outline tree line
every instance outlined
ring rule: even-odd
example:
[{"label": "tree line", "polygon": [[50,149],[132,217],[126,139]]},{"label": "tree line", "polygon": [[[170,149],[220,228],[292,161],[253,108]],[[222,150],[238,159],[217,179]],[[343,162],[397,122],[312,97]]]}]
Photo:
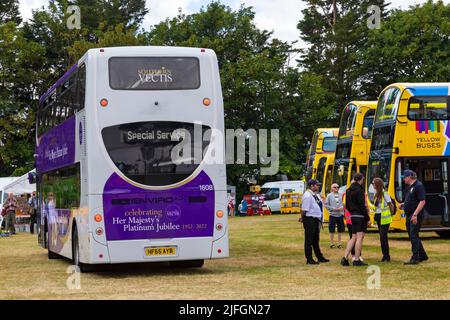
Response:
[{"label": "tree line", "polygon": [[[297,180],[303,172],[306,155],[314,129],[320,127],[337,127],[339,120],[339,111],[351,100],[374,100],[386,85],[395,82],[450,81],[450,5],[439,1],[431,1],[402,10],[389,8],[385,0],[306,0],[306,7],[299,15],[298,30],[300,43],[289,43],[273,37],[273,31],[262,29],[256,26],[254,8],[243,6],[234,10],[218,1],[214,1],[192,14],[179,13],[176,17],[166,19],[144,30],[143,21],[145,15],[151,13],[142,0],[50,0],[48,6],[33,11],[31,20],[25,21],[20,17],[18,0],[3,0],[0,5],[0,176],[21,175],[34,167],[35,119],[39,96],[90,48],[131,45],[150,45],[204,47],[213,49],[218,56],[224,100],[226,129],[280,129],[280,173]],[[261,176],[257,165],[229,165],[227,169],[228,183],[239,186],[240,193],[246,191],[248,181],[255,178],[260,182],[278,178]],[[71,14],[67,9],[73,3],[81,8],[81,29],[69,29],[66,23]],[[381,9],[380,28],[370,29],[367,22],[371,14],[367,8],[375,4]]]}]

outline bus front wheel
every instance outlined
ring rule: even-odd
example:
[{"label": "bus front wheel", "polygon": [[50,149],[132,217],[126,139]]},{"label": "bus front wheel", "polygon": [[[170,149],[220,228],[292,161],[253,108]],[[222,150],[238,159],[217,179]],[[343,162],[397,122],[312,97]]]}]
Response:
[{"label": "bus front wheel", "polygon": [[170,264],[171,267],[180,268],[200,268],[203,266],[204,262],[203,258],[202,260],[196,260],[178,261],[171,261]]},{"label": "bus front wheel", "polygon": [[441,238],[448,239],[450,238],[450,230],[444,230],[442,231],[436,231],[436,232]]}]

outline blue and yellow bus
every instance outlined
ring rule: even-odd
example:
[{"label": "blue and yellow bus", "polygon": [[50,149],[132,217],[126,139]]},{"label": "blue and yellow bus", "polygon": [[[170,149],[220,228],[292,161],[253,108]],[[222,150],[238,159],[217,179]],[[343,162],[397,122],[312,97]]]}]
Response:
[{"label": "blue and yellow bus", "polygon": [[[405,185],[401,176],[404,169],[410,169],[416,172],[426,189],[426,201],[422,230],[434,231],[444,237],[450,236],[450,227],[449,210],[450,206],[449,183],[450,149],[450,83],[396,83],[390,85],[383,90],[379,97],[373,129],[368,171],[367,177],[369,201],[373,201],[374,191],[370,184],[373,178],[379,177],[385,181],[387,190],[392,198],[399,204],[405,201]],[[391,227],[395,229],[405,230],[405,213],[399,209],[392,222]]]}]

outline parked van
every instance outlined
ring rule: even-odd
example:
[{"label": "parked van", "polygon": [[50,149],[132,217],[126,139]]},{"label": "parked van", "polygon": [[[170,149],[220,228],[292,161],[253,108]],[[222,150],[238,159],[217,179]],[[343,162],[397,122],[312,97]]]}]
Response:
[{"label": "parked van", "polygon": [[268,206],[272,213],[280,213],[281,209],[281,195],[284,193],[290,193],[294,192],[303,194],[305,191],[305,182],[301,180],[295,181],[285,181],[269,182],[262,185],[260,193],[264,195],[264,203]]}]

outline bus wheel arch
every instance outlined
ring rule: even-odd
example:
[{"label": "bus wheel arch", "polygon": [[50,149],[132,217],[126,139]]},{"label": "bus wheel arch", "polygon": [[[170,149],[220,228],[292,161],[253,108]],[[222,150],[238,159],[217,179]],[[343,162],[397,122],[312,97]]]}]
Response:
[{"label": "bus wheel arch", "polygon": [[93,268],[91,265],[82,263],[80,260],[80,251],[78,233],[77,225],[75,221],[76,220],[73,220],[72,231],[72,262],[74,266],[78,267],[80,272],[89,272],[93,270]]},{"label": "bus wheel arch", "polygon": [[78,266],[79,266],[79,250],[78,237],[77,226],[74,218],[72,225],[71,235],[72,253],[72,259],[73,265]]}]

